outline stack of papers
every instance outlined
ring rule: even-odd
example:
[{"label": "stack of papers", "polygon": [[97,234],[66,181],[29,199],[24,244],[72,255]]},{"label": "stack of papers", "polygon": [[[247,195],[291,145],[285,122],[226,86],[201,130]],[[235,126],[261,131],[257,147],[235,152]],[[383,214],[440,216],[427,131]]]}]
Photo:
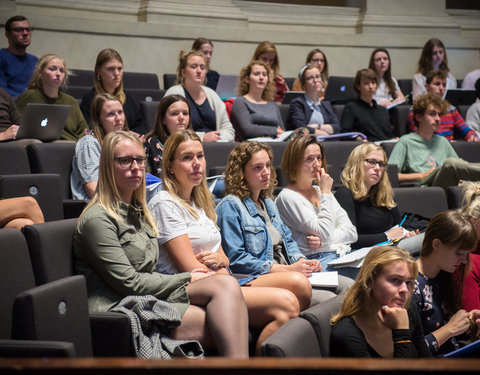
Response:
[{"label": "stack of papers", "polygon": [[316,272],[312,273],[311,277],[308,278],[312,286],[323,287],[338,287],[338,273],[337,271],[334,271],[330,272]]},{"label": "stack of papers", "polygon": [[336,268],[347,267],[351,267],[360,268],[362,265],[365,257],[372,248],[373,247],[367,247],[354,251],[346,255],[332,261],[327,264]]}]

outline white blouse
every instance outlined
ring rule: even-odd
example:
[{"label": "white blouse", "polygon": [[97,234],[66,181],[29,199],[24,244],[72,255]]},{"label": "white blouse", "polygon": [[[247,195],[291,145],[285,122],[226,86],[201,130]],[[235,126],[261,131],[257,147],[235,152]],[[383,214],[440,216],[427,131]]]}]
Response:
[{"label": "white blouse", "polygon": [[221,245],[221,236],[219,231],[214,222],[205,214],[204,210],[194,207],[199,217],[197,221],[186,208],[181,205],[169,192],[161,191],[150,200],[148,205],[156,220],[159,233],[158,237],[159,251],[159,259],[155,270],[160,273],[174,274],[179,272],[174,265],[165,248],[164,244],[170,240],[180,236],[184,234],[188,234],[194,254],[195,255],[203,251],[208,251],[217,252]]},{"label": "white blouse", "polygon": [[[320,208],[314,205],[301,194],[285,187],[277,197],[275,201],[281,216],[282,220],[291,230],[293,239],[296,241],[302,253],[307,256],[321,252],[330,251],[335,251],[340,255],[350,250],[350,244],[357,241],[357,234],[355,226],[352,224],[346,212],[339,204],[332,194],[321,194],[319,186],[315,186],[321,196]],[[316,250],[309,249],[306,237],[310,235],[318,236],[322,243],[321,247]]]}]

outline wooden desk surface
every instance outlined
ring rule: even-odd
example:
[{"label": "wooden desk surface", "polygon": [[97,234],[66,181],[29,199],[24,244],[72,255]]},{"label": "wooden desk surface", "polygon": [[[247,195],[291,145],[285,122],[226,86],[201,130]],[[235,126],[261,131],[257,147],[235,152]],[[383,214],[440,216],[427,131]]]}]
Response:
[{"label": "wooden desk surface", "polygon": [[2,358],[0,362],[0,374],[23,374],[27,373],[44,374],[133,374],[137,375],[157,373],[164,375],[173,375],[182,374],[194,375],[213,374],[246,375],[293,374],[297,375],[326,373],[331,374],[377,375],[382,374],[394,375],[399,374],[480,374],[480,359],[442,359],[394,360],[373,359],[303,358],[254,358],[247,360],[240,360],[220,358],[211,358],[200,360],[177,359],[173,360],[146,360],[134,358],[89,358],[67,359],[10,359]]}]

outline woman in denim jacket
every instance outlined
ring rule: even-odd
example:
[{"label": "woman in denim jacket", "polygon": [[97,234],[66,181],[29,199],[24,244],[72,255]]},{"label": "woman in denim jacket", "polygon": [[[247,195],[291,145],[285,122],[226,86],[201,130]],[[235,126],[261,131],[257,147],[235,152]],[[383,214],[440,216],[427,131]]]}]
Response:
[{"label": "woman in denim jacket", "polygon": [[[302,309],[309,306],[311,295],[311,288],[307,279],[303,277],[299,278],[299,273],[307,277],[320,269],[320,263],[316,260],[307,260],[301,252],[291,236],[291,232],[282,222],[276,207],[271,197],[276,179],[275,171],[272,165],[273,156],[270,147],[264,143],[254,142],[244,142],[236,147],[231,153],[227,164],[226,175],[226,191],[228,195],[217,205],[218,224],[222,234],[222,246],[229,260],[232,271],[236,273],[259,275],[258,280],[262,280],[262,275],[269,274],[269,285],[287,289],[293,292],[297,297]],[[273,279],[275,285],[271,284]]]}]

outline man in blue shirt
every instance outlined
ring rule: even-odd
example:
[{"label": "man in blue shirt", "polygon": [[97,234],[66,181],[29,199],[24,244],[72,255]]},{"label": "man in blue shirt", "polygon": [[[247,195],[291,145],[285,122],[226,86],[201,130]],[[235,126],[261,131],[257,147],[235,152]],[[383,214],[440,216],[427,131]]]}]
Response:
[{"label": "man in blue shirt", "polygon": [[31,76],[34,70],[38,58],[26,52],[27,47],[30,46],[32,29],[28,20],[23,16],[19,15],[9,18],[5,24],[5,35],[8,40],[8,48],[4,48],[0,49],[0,87],[5,89],[12,97],[18,97],[27,87]]}]

